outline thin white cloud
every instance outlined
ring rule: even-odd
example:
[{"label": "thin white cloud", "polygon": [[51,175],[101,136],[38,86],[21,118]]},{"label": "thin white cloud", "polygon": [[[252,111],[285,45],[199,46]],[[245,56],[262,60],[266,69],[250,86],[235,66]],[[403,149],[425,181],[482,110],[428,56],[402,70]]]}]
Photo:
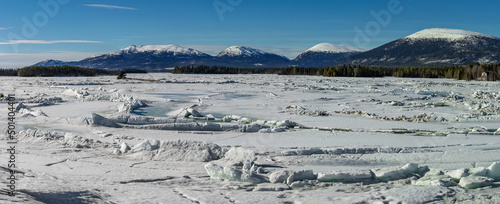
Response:
[{"label": "thin white cloud", "polygon": [[82,4],[85,6],[90,7],[94,7],[110,9],[117,9],[134,10],[138,10],[135,8],[129,7],[125,7],[113,5],[99,4]]},{"label": "thin white cloud", "polygon": [[19,68],[29,66],[44,60],[51,59],[66,61],[78,61],[91,56],[99,54],[99,53],[74,52],[70,51],[51,51],[53,52],[33,53],[0,53],[0,68]]},{"label": "thin white cloud", "polygon": [[0,30],[4,30],[11,29],[14,27],[0,27]]},{"label": "thin white cloud", "polygon": [[51,41],[43,40],[9,40],[11,41],[0,42],[0,45],[4,45],[21,44],[45,44],[64,43],[104,43],[101,41],[96,41],[78,40],[55,40]]}]

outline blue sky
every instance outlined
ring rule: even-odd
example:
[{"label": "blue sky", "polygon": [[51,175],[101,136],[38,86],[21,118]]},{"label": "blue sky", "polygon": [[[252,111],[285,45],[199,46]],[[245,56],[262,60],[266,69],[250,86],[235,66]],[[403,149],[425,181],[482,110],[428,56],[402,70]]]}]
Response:
[{"label": "blue sky", "polygon": [[[152,0],[108,0],[104,1],[88,0],[39,0],[28,1],[0,0],[0,67],[6,68],[27,66],[45,59],[79,60],[92,55],[113,52],[131,45],[166,44],[175,44],[196,49],[214,55],[230,45],[245,45],[294,58],[302,52],[318,43],[325,42],[355,46],[370,49],[426,28],[451,28],[469,30],[500,37],[500,14],[498,1],[414,0],[352,0],[348,1],[330,0]],[[375,17],[380,14],[380,18]]]}]

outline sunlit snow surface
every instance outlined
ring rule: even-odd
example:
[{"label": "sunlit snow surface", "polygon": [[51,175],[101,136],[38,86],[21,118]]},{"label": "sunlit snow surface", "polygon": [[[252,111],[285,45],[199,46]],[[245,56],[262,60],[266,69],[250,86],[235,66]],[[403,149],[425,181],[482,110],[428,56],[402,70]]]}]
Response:
[{"label": "sunlit snow surface", "polygon": [[337,45],[324,42],[326,43],[320,43],[312,47],[305,51],[321,52],[336,53],[361,52],[366,51],[363,49],[346,45]]},{"label": "sunlit snow surface", "polygon": [[469,37],[480,37],[497,38],[492,36],[476,32],[464,30],[457,29],[437,28],[432,28],[428,29],[425,29],[421,31],[415,33],[404,38],[411,39],[437,39],[456,40],[460,40]]},{"label": "sunlit snow surface", "polygon": [[265,54],[267,52],[257,49],[246,46],[230,46],[219,53],[217,56],[221,57],[222,56],[231,56],[229,57],[238,56],[256,56]]},{"label": "sunlit snow surface", "polygon": [[[127,75],[133,78],[143,78],[157,81],[116,80],[116,76],[103,77],[37,78],[0,77],[0,94],[14,93],[23,105],[19,106],[16,120],[20,138],[17,157],[18,173],[16,198],[7,196],[5,190],[0,191],[0,202],[43,203],[451,203],[455,202],[476,203],[500,203],[499,183],[500,171],[500,148],[500,84],[496,82],[459,81],[444,79],[369,78],[331,78],[306,76],[250,75],[179,75],[150,73]],[[0,166],[6,167],[8,159],[6,140],[1,140]],[[0,120],[7,124],[7,104],[2,102]],[[0,177],[7,178],[9,173],[2,169]],[[1,183],[5,186],[8,180],[2,179]],[[160,127],[175,130],[159,130]],[[101,126],[95,125],[98,118]]]}]

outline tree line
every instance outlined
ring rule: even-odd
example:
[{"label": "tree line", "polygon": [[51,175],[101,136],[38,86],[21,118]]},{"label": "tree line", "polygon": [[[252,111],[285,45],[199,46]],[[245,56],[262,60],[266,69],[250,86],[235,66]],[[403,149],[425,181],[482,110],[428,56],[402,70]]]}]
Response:
[{"label": "tree line", "polygon": [[476,80],[480,78],[484,72],[488,74],[487,79],[491,81],[500,80],[500,64],[488,64],[490,65],[475,63],[477,64],[462,66],[464,65],[432,67],[406,67],[402,68],[386,67],[378,67],[359,65],[341,65],[333,67],[321,68],[292,67],[276,68],[234,68],[222,66],[199,66],[193,65],[178,67],[174,67],[173,74],[268,74],[291,75],[310,75],[330,77],[386,77],[391,76],[395,77],[418,78],[451,78],[459,80]]}]

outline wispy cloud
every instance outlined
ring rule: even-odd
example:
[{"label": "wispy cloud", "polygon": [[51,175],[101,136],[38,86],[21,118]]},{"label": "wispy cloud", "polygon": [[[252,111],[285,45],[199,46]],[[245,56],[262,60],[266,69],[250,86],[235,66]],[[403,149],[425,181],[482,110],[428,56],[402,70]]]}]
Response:
[{"label": "wispy cloud", "polygon": [[11,41],[0,42],[0,45],[4,45],[21,44],[45,44],[64,43],[104,43],[100,41],[95,41],[77,40],[55,40],[51,41],[43,40],[9,40]]},{"label": "wispy cloud", "polygon": [[135,8],[129,7],[125,7],[113,5],[99,4],[83,4],[84,6],[93,7],[103,8],[110,9],[117,9],[134,10],[138,10]]},{"label": "wispy cloud", "polygon": [[32,65],[41,61],[49,59],[53,59],[65,61],[75,61],[84,59],[93,55],[100,54],[98,53],[77,52],[69,51],[51,51],[53,52],[33,53],[0,53],[0,68],[18,68]]},{"label": "wispy cloud", "polygon": [[0,30],[4,30],[11,29],[14,27],[0,27]]}]

